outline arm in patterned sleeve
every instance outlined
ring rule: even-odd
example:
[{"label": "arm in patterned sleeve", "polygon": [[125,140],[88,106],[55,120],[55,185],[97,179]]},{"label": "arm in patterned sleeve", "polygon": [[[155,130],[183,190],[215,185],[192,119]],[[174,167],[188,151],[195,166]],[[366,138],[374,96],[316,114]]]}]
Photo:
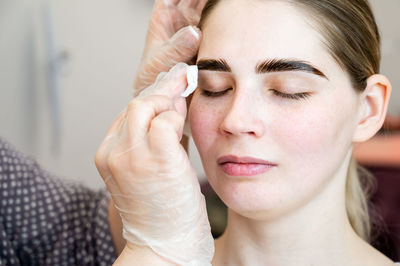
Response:
[{"label": "arm in patterned sleeve", "polygon": [[115,251],[112,242],[107,213],[109,199],[105,191],[93,191],[81,185],[66,182],[60,180],[41,169],[35,161],[14,150],[8,143],[0,138],[0,265],[52,265],[111,265],[116,257]]}]

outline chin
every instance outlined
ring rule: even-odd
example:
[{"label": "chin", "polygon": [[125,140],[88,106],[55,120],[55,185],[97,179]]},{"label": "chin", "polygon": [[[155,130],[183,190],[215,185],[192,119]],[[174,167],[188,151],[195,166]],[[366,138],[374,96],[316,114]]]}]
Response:
[{"label": "chin", "polygon": [[[260,220],[268,219],[280,214],[289,207],[290,203],[289,199],[295,198],[294,195],[289,195],[291,191],[285,191],[279,181],[273,182],[272,178],[267,179],[263,178],[257,179],[256,178],[250,179],[230,178],[223,175],[215,175],[213,176],[209,176],[209,181],[214,190],[221,199],[230,210],[242,216],[253,219]],[[267,183],[265,180],[271,181]]]}]

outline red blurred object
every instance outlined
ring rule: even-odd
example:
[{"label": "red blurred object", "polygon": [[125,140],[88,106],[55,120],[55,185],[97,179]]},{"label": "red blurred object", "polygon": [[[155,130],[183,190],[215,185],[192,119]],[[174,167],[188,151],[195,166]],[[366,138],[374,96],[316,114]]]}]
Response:
[{"label": "red blurred object", "polygon": [[395,168],[400,167],[400,116],[388,116],[385,121],[382,129],[381,133],[376,136],[370,140],[363,143],[359,143],[355,145],[353,154],[357,161],[362,165],[381,166],[393,167]]},{"label": "red blurred object", "polygon": [[400,116],[392,116],[388,115],[385,120],[383,127],[384,130],[395,131],[400,131]]},{"label": "red blurred object", "polygon": [[364,143],[360,143],[355,145],[353,153],[354,156],[359,163],[363,165],[381,166],[394,167],[400,167],[400,133],[395,134],[390,134],[378,135],[370,140]]}]

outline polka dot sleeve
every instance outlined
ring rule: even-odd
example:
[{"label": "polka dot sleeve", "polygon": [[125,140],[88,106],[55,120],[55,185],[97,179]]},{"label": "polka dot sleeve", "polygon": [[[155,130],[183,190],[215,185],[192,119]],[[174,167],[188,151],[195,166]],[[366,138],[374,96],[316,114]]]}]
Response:
[{"label": "polka dot sleeve", "polygon": [[0,139],[0,265],[111,265],[116,257],[110,233],[107,215],[108,198],[105,191],[93,191],[81,185],[61,181],[40,168],[36,162],[16,151],[4,140]]}]

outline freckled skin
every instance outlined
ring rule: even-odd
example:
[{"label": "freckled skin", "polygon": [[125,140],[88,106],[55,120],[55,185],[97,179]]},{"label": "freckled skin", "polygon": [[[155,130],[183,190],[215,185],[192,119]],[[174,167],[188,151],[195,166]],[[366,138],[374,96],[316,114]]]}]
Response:
[{"label": "freckled skin", "polygon": [[[318,33],[310,28],[299,11],[275,2],[267,5],[244,5],[239,1],[226,1],[215,9],[206,22],[203,29],[203,40],[200,47],[198,58],[225,59],[232,69],[229,84],[233,89],[228,93],[220,97],[210,98],[201,94],[202,87],[195,91],[188,112],[193,137],[200,154],[206,174],[210,183],[221,198],[231,209],[245,216],[260,219],[276,217],[307,203],[325,190],[334,179],[345,180],[345,171],[352,148],[352,137],[357,124],[359,95],[353,89],[347,76],[325,49]],[[283,99],[271,94],[266,85],[269,80],[276,79],[281,73],[256,74],[253,69],[261,61],[273,58],[294,58],[309,62],[325,73],[329,80],[307,73],[288,73],[281,81],[297,79],[306,84],[306,89],[313,93],[311,97],[301,100]],[[233,179],[223,173],[216,162],[219,156],[228,154],[257,157],[278,164],[274,169],[253,179]],[[200,73],[200,75],[214,75],[218,77],[219,73]],[[276,24],[281,30],[276,31]]]}]

